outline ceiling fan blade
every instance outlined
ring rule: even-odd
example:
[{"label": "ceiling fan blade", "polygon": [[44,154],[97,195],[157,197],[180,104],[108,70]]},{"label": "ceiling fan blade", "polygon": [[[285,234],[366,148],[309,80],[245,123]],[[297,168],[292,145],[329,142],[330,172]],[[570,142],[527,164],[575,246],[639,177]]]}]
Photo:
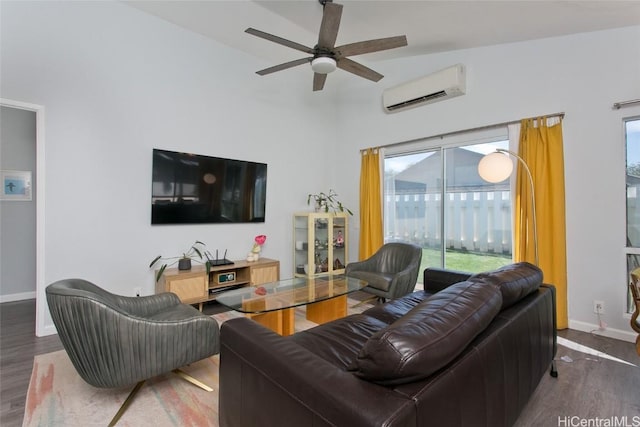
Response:
[{"label": "ceiling fan blade", "polygon": [[328,49],[332,49],[334,46],[336,41],[341,18],[343,5],[342,5],[327,1],[324,5],[323,17],[320,28],[318,42],[318,47]]},{"label": "ceiling fan blade", "polygon": [[246,28],[245,32],[252,35],[274,42],[284,46],[288,47],[310,54],[314,54],[314,49],[308,47],[298,43],[277,36],[252,28]]},{"label": "ceiling fan blade", "polygon": [[323,89],[327,76],[327,74],[314,73],[313,86],[313,91],[319,91]]},{"label": "ceiling fan blade", "polygon": [[260,75],[264,75],[294,67],[306,63],[308,63],[314,58],[310,57],[308,58],[304,58],[284,63],[264,69],[256,72],[256,73]]},{"label": "ceiling fan blade", "polygon": [[402,47],[407,45],[407,40],[405,35],[399,36],[363,41],[347,44],[336,47],[334,51],[337,57],[343,57],[357,55]]},{"label": "ceiling fan blade", "polygon": [[384,76],[376,72],[375,71],[347,58],[341,58],[337,60],[337,67],[341,69],[352,73],[359,76],[370,80],[376,82],[383,78]]}]

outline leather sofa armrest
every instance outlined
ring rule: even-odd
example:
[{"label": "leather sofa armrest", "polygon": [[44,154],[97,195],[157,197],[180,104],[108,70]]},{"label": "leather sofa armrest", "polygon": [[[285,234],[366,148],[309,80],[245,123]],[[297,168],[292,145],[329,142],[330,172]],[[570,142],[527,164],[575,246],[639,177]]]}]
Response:
[{"label": "leather sofa armrest", "polygon": [[423,283],[425,292],[432,293],[436,293],[454,284],[465,281],[471,277],[471,273],[447,269],[432,267],[424,269],[423,276]]},{"label": "leather sofa armrest", "polygon": [[240,425],[282,425],[283,414],[287,414],[287,425],[335,425],[366,426],[377,425],[382,420],[388,420],[387,426],[406,425],[415,425],[415,409],[412,401],[392,390],[358,378],[351,373],[338,368],[293,341],[283,337],[246,318],[228,320],[221,327],[221,346],[219,412],[221,427],[228,427]]}]

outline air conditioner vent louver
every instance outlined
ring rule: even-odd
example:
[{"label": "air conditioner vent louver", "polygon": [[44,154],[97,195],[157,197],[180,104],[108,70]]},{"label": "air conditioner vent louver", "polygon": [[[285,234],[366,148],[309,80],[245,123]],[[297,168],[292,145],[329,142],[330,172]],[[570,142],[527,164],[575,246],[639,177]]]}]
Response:
[{"label": "air conditioner vent louver", "polygon": [[417,98],[406,101],[386,107],[390,111],[407,107],[417,104],[425,103],[430,100],[434,100],[434,99],[447,96],[447,94],[444,90],[439,92],[427,95]]},{"label": "air conditioner vent louver", "polygon": [[465,68],[461,63],[457,65],[444,69],[421,78],[387,89],[383,93],[383,106],[387,112],[393,112],[417,106],[431,103],[465,94],[466,89],[465,74]]}]

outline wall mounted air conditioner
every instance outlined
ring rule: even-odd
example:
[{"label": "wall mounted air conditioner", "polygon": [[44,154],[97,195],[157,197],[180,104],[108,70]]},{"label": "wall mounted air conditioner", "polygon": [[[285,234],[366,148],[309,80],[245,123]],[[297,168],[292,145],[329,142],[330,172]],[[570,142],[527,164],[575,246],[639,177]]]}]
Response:
[{"label": "wall mounted air conditioner", "polygon": [[417,106],[431,103],[447,99],[465,94],[466,88],[465,68],[463,64],[456,65],[394,87],[383,90],[383,103],[384,109],[388,112],[393,112]]}]

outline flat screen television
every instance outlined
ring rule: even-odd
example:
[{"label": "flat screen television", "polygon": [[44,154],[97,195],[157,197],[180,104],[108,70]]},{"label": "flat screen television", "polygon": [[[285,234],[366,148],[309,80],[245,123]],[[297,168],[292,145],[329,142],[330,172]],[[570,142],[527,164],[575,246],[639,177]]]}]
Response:
[{"label": "flat screen television", "polygon": [[157,149],[153,149],[151,219],[151,224],[244,223],[265,221],[265,214],[267,179],[267,164],[247,161],[221,158]]}]

